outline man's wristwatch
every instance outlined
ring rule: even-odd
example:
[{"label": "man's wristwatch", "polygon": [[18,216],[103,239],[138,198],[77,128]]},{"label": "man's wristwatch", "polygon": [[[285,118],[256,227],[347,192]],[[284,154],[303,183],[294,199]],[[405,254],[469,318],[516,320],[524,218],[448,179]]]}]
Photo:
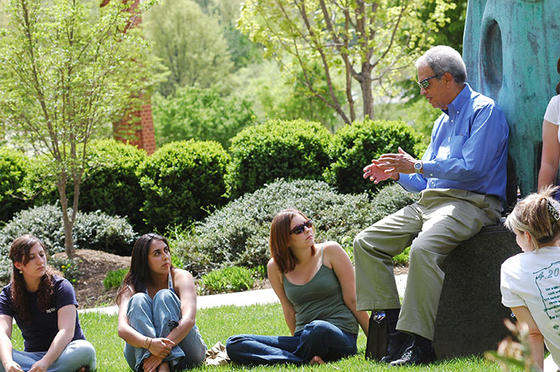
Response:
[{"label": "man's wristwatch", "polygon": [[415,160],[414,166],[414,170],[417,174],[422,172],[423,168],[423,162],[420,160],[416,161]]}]

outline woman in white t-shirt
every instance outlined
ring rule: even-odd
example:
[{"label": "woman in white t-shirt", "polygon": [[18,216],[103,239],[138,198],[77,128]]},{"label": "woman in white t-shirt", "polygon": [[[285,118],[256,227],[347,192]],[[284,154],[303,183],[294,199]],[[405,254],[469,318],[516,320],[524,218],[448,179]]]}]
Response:
[{"label": "woman in white t-shirt", "polygon": [[502,303],[512,310],[519,322],[527,324],[529,329],[529,342],[533,362],[543,370],[544,343],[551,354],[551,372],[559,369],[555,366],[560,365],[560,249],[558,245],[560,238],[560,203],[553,198],[554,193],[559,188],[547,186],[539,193],[530,195],[518,203],[510,215],[506,218],[505,226],[516,234],[516,243],[522,248],[523,252],[507,259],[501,266],[501,283]]},{"label": "woman in white t-shirt", "polygon": [[[544,116],[542,132],[542,142],[543,140],[541,165],[538,177],[538,189],[541,190],[546,186],[555,184],[560,158],[560,133],[559,129],[560,121],[560,82],[556,88],[557,95],[551,98]],[[557,65],[558,73],[560,73],[560,58]],[[560,194],[556,193],[555,198],[560,200]]]}]

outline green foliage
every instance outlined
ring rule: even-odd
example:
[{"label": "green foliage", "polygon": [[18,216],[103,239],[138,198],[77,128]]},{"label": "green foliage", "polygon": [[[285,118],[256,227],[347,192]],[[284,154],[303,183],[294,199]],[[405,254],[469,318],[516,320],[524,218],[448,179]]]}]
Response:
[{"label": "green foliage", "polygon": [[104,288],[108,290],[111,289],[115,288],[119,288],[122,283],[125,276],[128,273],[129,269],[122,268],[122,269],[113,270],[108,272],[105,277],[103,281]]},{"label": "green foliage", "polygon": [[56,171],[52,166],[52,161],[48,155],[42,154],[30,158],[30,164],[27,185],[27,194],[31,197],[30,201],[32,205],[36,206],[59,203],[59,196],[57,188],[57,178]]},{"label": "green foliage", "polygon": [[397,211],[403,207],[417,201],[419,198],[419,194],[407,192],[399,184],[393,184],[389,185],[386,185],[379,190],[373,197],[371,201],[374,207],[370,213],[372,214],[372,218],[376,221],[384,217]]},{"label": "green foliage", "polygon": [[357,122],[352,125],[340,128],[335,134],[329,152],[330,158],[334,160],[324,174],[325,180],[343,193],[355,193],[365,191],[372,193],[379,189],[382,185],[376,185],[368,180],[363,179],[363,167],[384,153],[397,153],[399,146],[412,155],[418,158],[422,147],[422,137],[409,126],[402,122],[390,122],[365,120],[361,122]]},{"label": "green foliage", "polygon": [[109,215],[126,216],[136,231],[145,231],[140,210],[143,204],[144,196],[135,171],[147,157],[145,152],[131,145],[124,144],[111,139],[98,141],[89,146],[86,170],[80,193],[80,209],[86,212],[100,210]]},{"label": "green foliage", "polygon": [[394,265],[403,266],[408,266],[409,260],[410,247],[407,247],[403,252],[393,257],[392,260]]},{"label": "green foliage", "polygon": [[153,96],[153,104],[154,124],[158,146],[174,141],[193,139],[200,140],[213,140],[221,143],[224,148],[228,148],[230,139],[242,129],[255,123],[256,118],[249,101],[231,97],[223,97],[213,88],[204,89],[191,87],[177,88],[175,93],[166,98],[159,95]]},{"label": "green foliage", "polygon": [[[77,211],[79,192],[74,193],[74,200],[69,203],[66,197],[66,186],[78,190],[84,172],[87,149],[90,140],[100,133],[110,123],[120,121],[129,110],[134,111],[144,103],[142,96],[154,83],[158,64],[151,56],[148,43],[141,35],[141,28],[132,26],[129,4],[121,1],[113,1],[100,9],[98,0],[81,1],[54,0],[48,1],[27,1],[9,0],[5,9],[10,22],[0,31],[0,119],[9,124],[11,140],[39,153],[47,153],[50,160],[50,172],[55,175],[62,209],[65,216],[66,248],[70,254],[73,246],[71,233],[75,215],[67,215],[68,206]],[[145,0],[136,9],[138,16],[154,2]]]},{"label": "green foliage", "polygon": [[30,160],[21,152],[4,147],[0,148],[0,221],[7,221],[12,217],[14,213],[26,207],[29,203],[25,194],[25,182],[30,170]]},{"label": "green foliage", "polygon": [[[456,5],[447,8],[445,12],[445,17],[449,18],[449,24],[444,27],[439,29],[437,33],[433,35],[434,41],[433,45],[447,45],[452,47],[458,51],[461,52],[463,48],[463,34],[468,4],[468,0],[455,0],[451,4]],[[430,11],[434,9],[434,3],[431,3],[422,16],[428,19]]]},{"label": "green foliage", "polygon": [[[379,120],[384,120],[403,121],[411,126],[424,137],[424,141],[426,144],[426,148],[430,140],[434,121],[442,114],[441,110],[433,108],[425,98],[420,100],[413,101],[408,101],[404,103],[392,103],[376,105],[376,118]],[[418,88],[415,83],[416,90]]]},{"label": "green foliage", "polygon": [[144,26],[147,36],[153,43],[153,50],[155,55],[160,58],[170,73],[167,80],[160,85],[159,91],[166,96],[173,93],[177,87],[196,86],[207,88],[222,80],[224,76],[230,73],[233,67],[228,51],[228,46],[223,34],[222,29],[215,18],[204,13],[198,4],[190,0],[166,0],[153,7],[144,18]]},{"label": "green foliage", "polygon": [[[449,19],[449,24],[439,29],[437,33],[431,33],[432,45],[448,45],[461,53],[463,46],[463,33],[465,25],[466,14],[468,5],[468,0],[457,0],[452,2],[447,0],[450,5],[441,17]],[[416,82],[416,74],[412,74],[412,78],[399,82],[398,85],[401,91],[401,95],[412,98],[407,103],[408,107],[419,101],[424,101],[420,94],[420,91]],[[425,20],[429,19],[436,5],[434,2],[425,2],[426,7],[422,11],[420,17]],[[377,119],[382,119],[384,118],[376,116]],[[393,120],[398,119],[393,117]]]},{"label": "green foliage", "polygon": [[[130,224],[123,218],[110,216],[99,211],[91,213],[78,212],[76,220],[72,231],[75,247],[79,249],[88,249],[99,250],[122,255],[129,255],[136,236]],[[30,234],[37,236],[45,245],[50,255],[64,250],[64,234],[62,222],[62,213],[57,205],[45,205],[18,212],[0,231],[0,254],[6,255],[13,240],[21,235]]]},{"label": "green foliage", "polygon": [[163,232],[168,225],[186,225],[205,216],[209,208],[222,205],[225,201],[224,195],[225,191],[224,175],[229,161],[229,157],[220,144],[212,141],[198,142],[191,140],[166,144],[158,150],[143,163],[138,170],[140,184],[145,195],[143,210],[148,228]]},{"label": "green foliage", "polygon": [[75,259],[59,258],[53,257],[48,260],[48,262],[50,265],[62,273],[64,277],[74,285],[81,274],[78,267],[79,263],[79,259]]},{"label": "green foliage", "polygon": [[317,234],[317,241],[333,240],[339,242],[348,251],[352,251],[352,241],[356,234],[379,219],[411,203],[414,199],[399,186],[389,187],[371,202],[366,194],[353,195],[339,193],[322,181],[298,180],[290,182],[279,180],[252,193],[248,193],[208,216],[204,221],[196,223],[193,230],[174,235],[172,239],[175,253],[182,256],[185,268],[195,275],[200,275],[219,268],[234,266],[256,267],[267,263],[269,258],[268,241],[270,224],[275,214],[286,208],[297,208],[314,221]]},{"label": "green foliage", "polygon": [[204,12],[217,18],[222,29],[223,33],[228,45],[228,50],[236,70],[249,64],[255,62],[262,62],[262,46],[251,42],[247,36],[243,34],[236,28],[237,20],[239,19],[242,0],[195,0],[200,6]]},{"label": "green foliage", "polygon": [[271,120],[263,124],[245,129],[233,138],[230,150],[232,160],[228,168],[226,179],[229,195],[235,197],[253,191],[278,178],[293,179],[320,179],[324,168],[328,165],[327,149],[330,141],[330,133],[318,123],[306,122],[302,120],[286,121]]},{"label": "green foliage", "polygon": [[[324,74],[319,65],[315,63],[311,65],[306,73],[299,72],[290,79],[283,81],[288,90],[287,94],[277,98],[270,97],[271,102],[279,100],[276,105],[272,105],[267,111],[268,117],[285,120],[303,119],[309,121],[316,121],[321,123],[327,128],[332,131],[340,122],[340,118],[338,118],[334,109],[316,96],[324,96],[329,94],[327,83]],[[343,92],[337,91],[335,93],[339,100],[344,100]],[[310,85],[312,89],[315,93],[310,92]]]},{"label": "green foliage", "polygon": [[182,268],[183,266],[182,258],[178,256],[174,255],[172,255],[171,260],[171,262],[173,266],[178,268]]},{"label": "green foliage", "polygon": [[253,268],[252,269],[253,277],[259,279],[263,279],[267,278],[268,273],[267,272],[267,267],[264,265],[259,265]]},{"label": "green foliage", "polygon": [[[233,89],[231,95],[252,102],[254,111],[260,122],[271,119],[284,120],[292,120],[299,119],[319,122],[331,131],[344,123],[337,116],[333,109],[317,97],[312,96],[306,88],[301,74],[291,75],[284,73],[276,61],[272,60],[266,60],[258,64],[252,64],[240,69],[228,79]],[[326,89],[326,83],[321,71],[312,73],[313,83],[321,89]]]},{"label": "green foliage", "polygon": [[[341,119],[350,125],[359,113],[354,107],[359,98],[355,96],[352,83],[358,85],[361,91],[362,117],[373,117],[373,93],[382,96],[395,93],[395,81],[401,80],[413,67],[413,63],[423,50],[433,43],[433,35],[450,21],[444,13],[455,5],[444,0],[414,0],[403,2],[387,0],[379,0],[371,7],[355,1],[340,2],[293,0],[247,0],[243,4],[239,25],[240,29],[253,41],[263,44],[267,55],[284,64],[286,71],[295,76],[299,71],[303,72],[304,84],[312,95],[317,95],[335,109]],[[321,67],[328,88],[323,92],[313,84],[312,72],[316,65]],[[345,92],[344,100],[337,97],[337,92]],[[337,84],[336,76],[343,77],[342,84]],[[423,17],[424,9],[430,9],[427,17]],[[295,57],[287,60],[286,55]]]},{"label": "green foliage", "polygon": [[247,290],[252,288],[254,283],[253,274],[252,270],[243,267],[233,266],[213,271],[203,276],[200,283],[203,285],[202,292],[205,294],[209,294],[229,292],[237,292]]}]

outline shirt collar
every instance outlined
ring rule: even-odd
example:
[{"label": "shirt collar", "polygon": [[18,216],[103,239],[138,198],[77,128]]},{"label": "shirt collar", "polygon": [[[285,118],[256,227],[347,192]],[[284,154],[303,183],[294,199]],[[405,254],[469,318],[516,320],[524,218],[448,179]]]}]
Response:
[{"label": "shirt collar", "polygon": [[448,106],[447,110],[441,110],[448,114],[449,116],[449,112],[453,112],[455,111],[458,113],[462,108],[469,100],[473,91],[469,84],[467,83],[466,82],[464,87],[461,91],[453,100]]}]

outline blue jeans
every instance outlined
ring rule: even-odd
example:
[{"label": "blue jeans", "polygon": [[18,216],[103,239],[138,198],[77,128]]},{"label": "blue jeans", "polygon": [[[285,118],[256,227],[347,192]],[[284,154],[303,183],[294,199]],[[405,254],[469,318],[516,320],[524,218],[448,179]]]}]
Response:
[{"label": "blue jeans", "polygon": [[[94,348],[87,340],[73,340],[68,344],[56,361],[48,368],[47,372],[74,372],[84,366],[89,367],[89,371],[95,370],[96,366],[96,353]],[[24,371],[28,371],[34,363],[40,360],[47,352],[29,352],[13,350],[12,355],[13,360],[21,366]],[[0,372],[5,372],[4,366],[0,362]]]},{"label": "blue jeans", "polygon": [[[181,317],[180,300],[173,291],[166,289],[157,292],[153,300],[146,293],[135,293],[128,302],[127,315],[129,324],[138,332],[150,338],[165,337],[177,326]],[[183,369],[201,364],[205,360],[206,346],[195,324],[187,335],[171,352],[163,361],[174,365],[176,369]],[[124,355],[127,362],[134,371],[142,371],[142,361],[151,355],[147,349],[137,348],[125,343]]]},{"label": "blue jeans", "polygon": [[292,336],[235,335],[229,338],[226,345],[227,352],[231,360],[238,363],[251,365],[260,364],[291,363],[307,363],[315,356],[319,356],[325,361],[332,361],[355,354],[357,350],[356,343],[357,335],[342,331],[337,327],[326,321],[315,320],[305,326],[303,330],[297,332]]}]

